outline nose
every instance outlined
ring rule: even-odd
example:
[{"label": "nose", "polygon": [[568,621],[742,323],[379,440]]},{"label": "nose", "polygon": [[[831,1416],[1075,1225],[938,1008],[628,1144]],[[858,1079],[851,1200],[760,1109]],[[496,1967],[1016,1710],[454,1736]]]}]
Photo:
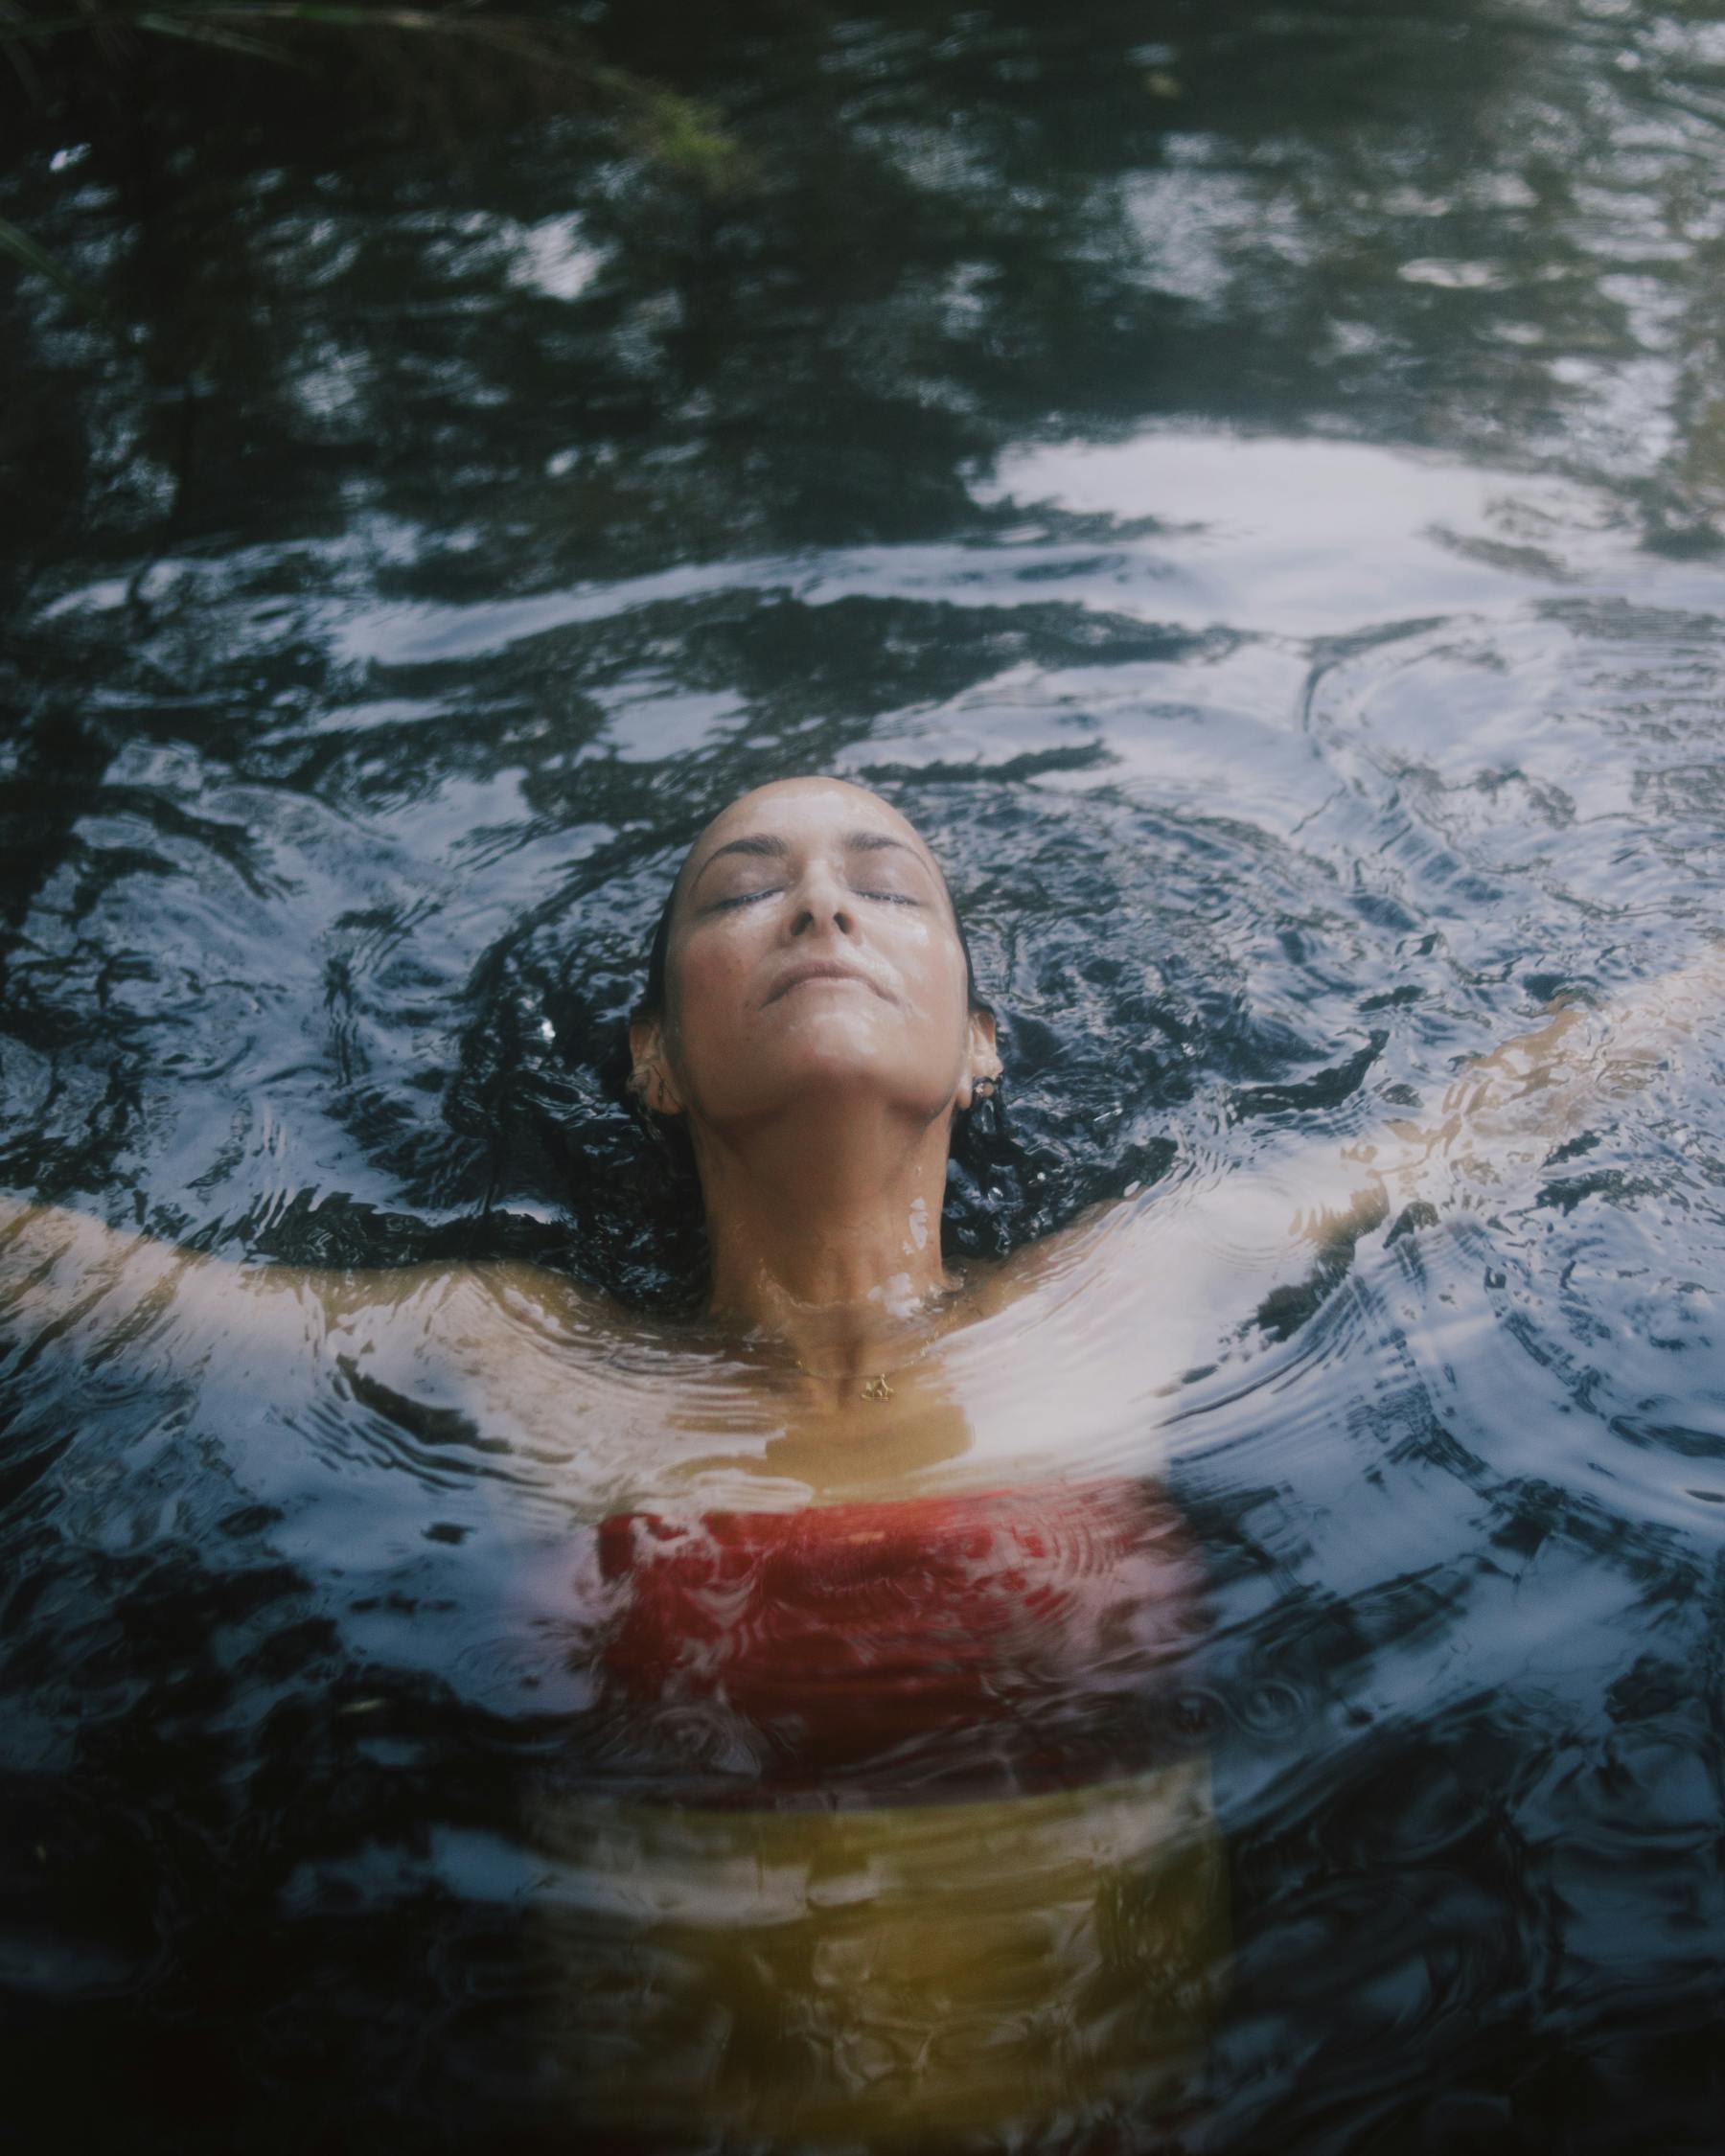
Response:
[{"label": "nose", "polygon": [[855,933],[856,920],[847,886],[823,865],[813,865],[804,877],[798,904],[792,910],[790,933],[794,939],[817,932],[829,925],[841,935],[849,936]]}]

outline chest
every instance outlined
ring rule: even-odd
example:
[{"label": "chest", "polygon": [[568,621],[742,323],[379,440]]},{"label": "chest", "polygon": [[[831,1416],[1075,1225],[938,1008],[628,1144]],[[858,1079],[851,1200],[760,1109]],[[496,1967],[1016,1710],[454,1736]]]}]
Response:
[{"label": "chest", "polygon": [[1016,1784],[1096,1775],[1125,1758],[1141,1765],[1151,1728],[1164,1725],[1175,1676],[1197,1636],[1202,1581],[1188,1539],[1166,1499],[1124,1479],[902,1500],[852,1501],[779,1511],[628,1511],[604,1520],[564,1570],[566,1640],[591,1671],[608,1755],[648,1774],[721,1768],[756,1785],[967,1786],[1006,1773]]}]

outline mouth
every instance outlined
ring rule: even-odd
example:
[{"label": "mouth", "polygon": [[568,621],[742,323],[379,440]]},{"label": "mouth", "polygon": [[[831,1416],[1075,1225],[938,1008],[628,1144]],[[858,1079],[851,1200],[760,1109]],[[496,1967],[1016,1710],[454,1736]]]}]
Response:
[{"label": "mouth", "polygon": [[871,979],[858,969],[836,961],[815,961],[794,968],[779,980],[766,998],[767,1003],[775,1002],[795,989],[815,982],[847,982],[866,989],[873,994],[882,994]]}]

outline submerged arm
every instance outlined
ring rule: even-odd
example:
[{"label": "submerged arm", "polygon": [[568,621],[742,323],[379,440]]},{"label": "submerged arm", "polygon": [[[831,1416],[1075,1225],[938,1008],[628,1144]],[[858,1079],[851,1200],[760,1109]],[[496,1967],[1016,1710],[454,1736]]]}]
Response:
[{"label": "submerged arm", "polygon": [[1680,969],[1645,983],[1599,1009],[1573,1002],[1552,1010],[1541,1023],[1467,1064],[1426,1112],[1389,1122],[1379,1136],[1346,1147],[1316,1141],[1300,1142],[1265,1167],[1203,1187],[1175,1188],[1140,1217],[1158,1251],[1158,1273],[1175,1299],[1205,1307],[1227,1323],[1230,1311],[1274,1332],[1287,1331],[1306,1314],[1327,1279],[1343,1271],[1357,1241],[1413,1205],[1438,1209],[1480,1189],[1507,1191],[1535,1175],[1554,1146],[1580,1133],[1600,1109],[1640,1089],[1725,1002],[1725,941]]},{"label": "submerged arm", "polygon": [[1301,1227],[1316,1239],[1366,1231],[1394,1208],[1454,1195],[1456,1185],[1508,1186],[1536,1171],[1553,1147],[1577,1135],[1598,1110],[1639,1091],[1701,1025],[1725,1005],[1724,942],[1711,945],[1686,966],[1643,984],[1599,1009],[1573,1001],[1552,1008],[1543,1022],[1465,1065],[1428,1115],[1391,1121],[1381,1140],[1359,1143],[1341,1156],[1363,1179],[1339,1213],[1321,1203]]},{"label": "submerged arm", "polygon": [[0,1195],[0,1319],[10,1330],[60,1331],[106,1307],[114,1318],[142,1321],[185,1289],[196,1294],[212,1275],[209,1259],[143,1233],[127,1234],[74,1208],[41,1204],[12,1193]]},{"label": "submerged arm", "polygon": [[291,1358],[317,1353],[340,1337],[356,1346],[391,1331],[404,1340],[426,1337],[434,1306],[445,1311],[451,1295],[463,1295],[462,1330],[483,1358],[492,1315],[508,1299],[554,1300],[562,1310],[588,1302],[577,1286],[529,1266],[425,1264],[390,1269],[321,1269],[275,1263],[237,1264],[142,1233],[119,1231],[82,1212],[0,1193],[0,1331],[42,1347],[61,1340],[101,1358],[129,1352],[158,1364],[196,1367],[220,1342],[243,1351],[274,1351]]}]

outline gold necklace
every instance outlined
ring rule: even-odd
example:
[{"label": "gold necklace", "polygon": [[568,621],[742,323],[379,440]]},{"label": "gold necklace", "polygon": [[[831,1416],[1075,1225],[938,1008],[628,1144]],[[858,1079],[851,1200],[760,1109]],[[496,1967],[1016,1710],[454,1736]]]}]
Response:
[{"label": "gold necklace", "polygon": [[[866,1379],[859,1388],[858,1396],[866,1401],[881,1403],[890,1401],[894,1396],[894,1391],[888,1381],[888,1373],[884,1371]],[[822,1374],[812,1370],[800,1357],[794,1359],[796,1370],[817,1382],[823,1382]],[[920,1359],[920,1354],[928,1352],[925,1346],[912,1361]],[[901,1369],[908,1365],[898,1365]]]},{"label": "gold necklace", "polygon": [[[958,1292],[954,1289],[945,1298],[949,1309],[935,1311],[945,1320],[911,1355],[889,1370],[883,1370],[864,1380],[858,1388],[858,1397],[877,1405],[890,1402],[895,1396],[895,1389],[888,1379],[901,1374],[927,1356],[936,1342],[950,1332],[956,1319]],[[821,1373],[811,1368],[800,1356],[794,1359],[796,1370],[816,1382],[832,1382],[833,1373]]]}]

